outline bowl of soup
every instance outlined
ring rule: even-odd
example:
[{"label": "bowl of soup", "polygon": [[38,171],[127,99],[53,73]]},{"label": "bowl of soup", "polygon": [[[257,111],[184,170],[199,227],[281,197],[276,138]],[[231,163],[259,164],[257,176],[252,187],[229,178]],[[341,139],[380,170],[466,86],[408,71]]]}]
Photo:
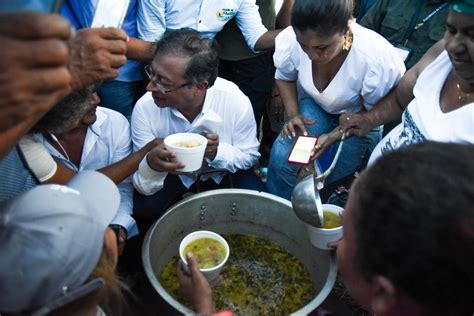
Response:
[{"label": "bowl of soup", "polygon": [[327,243],[339,240],[343,235],[343,230],[341,220],[341,216],[344,210],[344,209],[336,205],[328,204],[323,204],[323,217],[324,219],[322,227],[316,227],[306,224],[307,231],[309,235],[310,240],[313,245],[320,249],[326,250],[330,249]]},{"label": "bowl of soup", "polygon": [[193,232],[184,237],[180,244],[179,249],[180,263],[184,270],[189,274],[189,269],[187,263],[186,254],[191,251],[199,266],[200,270],[210,282],[219,276],[220,272],[227,261],[229,257],[230,251],[228,243],[223,237],[216,233],[209,231],[202,230]]},{"label": "bowl of soup", "polygon": [[176,157],[172,160],[174,161],[181,162],[185,164],[184,168],[178,170],[180,171],[185,172],[192,172],[197,170],[201,168],[207,143],[207,139],[203,136],[199,134],[191,133],[178,133],[167,136],[164,140],[165,148],[169,151],[176,153]]}]

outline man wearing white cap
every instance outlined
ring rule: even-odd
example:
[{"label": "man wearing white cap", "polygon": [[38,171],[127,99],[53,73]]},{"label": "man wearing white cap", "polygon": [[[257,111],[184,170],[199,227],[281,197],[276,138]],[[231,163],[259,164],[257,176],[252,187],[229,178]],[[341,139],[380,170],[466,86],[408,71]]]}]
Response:
[{"label": "man wearing white cap", "polygon": [[[115,233],[107,226],[116,215],[120,200],[119,192],[113,181],[106,176],[96,171],[85,171],[76,175],[66,186],[53,184],[38,186],[23,194],[0,208],[0,316],[4,313],[12,314],[45,315],[52,312],[56,315],[118,315],[125,314],[120,283],[115,272],[118,258],[118,252]],[[196,306],[196,312],[209,312],[212,307],[212,299],[209,285],[199,270],[193,269],[193,284],[183,284],[190,300]]]},{"label": "man wearing white cap", "polygon": [[86,314],[100,310],[98,296],[103,295],[108,298],[120,292],[117,280],[105,281],[97,267],[114,271],[117,261],[117,246],[115,234],[108,226],[115,215],[120,201],[119,191],[111,180],[98,172],[87,171],[77,175],[65,186],[52,184],[38,186],[13,200],[0,211],[0,291],[0,313],[30,313],[36,315],[42,315],[82,298],[88,298],[76,313]]}]

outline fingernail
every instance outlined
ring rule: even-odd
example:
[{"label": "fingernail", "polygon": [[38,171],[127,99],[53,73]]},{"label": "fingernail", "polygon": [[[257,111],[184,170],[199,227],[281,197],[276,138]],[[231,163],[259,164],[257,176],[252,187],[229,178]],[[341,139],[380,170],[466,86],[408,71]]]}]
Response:
[{"label": "fingernail", "polygon": [[307,132],[304,132],[304,136],[307,136],[308,135]]},{"label": "fingernail", "polygon": [[192,258],[192,252],[187,252],[186,256],[188,259]]},{"label": "fingernail", "polygon": [[294,133],[291,134],[293,135],[291,136],[296,137],[296,134]]},{"label": "fingernail", "polygon": [[291,139],[293,138],[289,135],[288,134],[288,139],[292,140]]}]

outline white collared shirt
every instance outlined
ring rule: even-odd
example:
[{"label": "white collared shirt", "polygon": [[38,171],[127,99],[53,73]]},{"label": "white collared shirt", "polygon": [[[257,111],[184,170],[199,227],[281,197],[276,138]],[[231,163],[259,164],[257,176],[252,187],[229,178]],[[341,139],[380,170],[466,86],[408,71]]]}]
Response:
[{"label": "white collared shirt", "polygon": [[353,22],[352,24],[353,44],[345,60],[336,74],[329,84],[322,92],[315,87],[312,71],[312,62],[296,40],[296,36],[291,26],[282,31],[275,39],[276,47],[274,55],[274,61],[276,69],[275,78],[286,81],[297,81],[300,99],[303,95],[309,96],[328,113],[337,114],[348,112],[358,112],[364,109],[369,110],[396,85],[405,72],[405,65],[393,46],[380,35]]},{"label": "white collared shirt", "polygon": [[160,39],[166,30],[173,30],[185,27],[191,28],[212,39],[224,26],[229,20],[235,16],[238,27],[240,28],[249,48],[253,50],[256,42],[267,30],[262,23],[255,0],[222,0],[218,1],[214,0],[144,0],[139,2],[137,14],[137,25],[139,38],[148,41],[154,42]]},{"label": "white collared shirt", "polygon": [[[130,131],[130,125],[125,117],[120,113],[110,109],[102,107],[97,107],[97,120],[88,128],[84,142],[80,165],[78,166],[71,162],[45,139],[42,134],[36,134],[36,136],[45,146],[52,155],[58,158],[67,166],[77,171],[88,170],[95,170],[103,168],[119,161],[126,157],[132,153],[132,147]],[[133,189],[131,176],[118,184],[121,199],[119,208],[115,217],[111,223],[120,225],[126,228],[128,238],[138,234],[138,230],[135,221],[131,216],[133,207]]]},{"label": "white collared shirt", "polygon": [[[258,151],[259,143],[257,137],[255,120],[250,101],[238,88],[234,83],[218,77],[215,84],[207,90],[202,112],[190,123],[178,110],[171,108],[160,108],[155,104],[150,92],[146,93],[136,104],[132,116],[132,137],[135,151],[139,149],[155,138],[164,138],[169,135],[181,132],[197,132],[206,129],[219,135],[219,142],[217,154],[213,162],[206,158],[202,168],[224,168],[232,172],[250,169],[256,162],[260,156]],[[151,195],[162,189],[167,172],[158,172],[150,168],[145,157],[140,164],[139,169],[133,176],[133,184],[138,191],[145,195]],[[182,182],[188,189],[195,181],[195,173],[191,176],[179,175]],[[221,182],[223,174],[211,177],[217,183]]]}]

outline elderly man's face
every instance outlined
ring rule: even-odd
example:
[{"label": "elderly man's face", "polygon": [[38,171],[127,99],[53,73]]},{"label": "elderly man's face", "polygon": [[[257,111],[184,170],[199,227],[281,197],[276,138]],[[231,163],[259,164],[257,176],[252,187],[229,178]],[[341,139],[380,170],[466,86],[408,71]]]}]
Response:
[{"label": "elderly man's face", "polygon": [[156,56],[151,65],[151,72],[152,78],[147,86],[147,90],[151,92],[155,103],[159,108],[172,107],[177,109],[186,108],[190,103],[189,101],[193,99],[193,87],[184,77],[184,76],[189,58],[169,56]]},{"label": "elderly man's face", "polygon": [[446,24],[446,32],[444,38],[447,51],[457,75],[464,80],[466,80],[472,86],[474,86],[474,20],[473,16],[462,14],[452,11],[449,12]]},{"label": "elderly man's face", "polygon": [[86,126],[93,124],[97,119],[96,111],[99,104],[101,100],[96,92],[94,92],[90,97],[88,100],[89,106],[88,104],[88,109],[84,116],[83,117],[81,123],[84,125],[88,125]]}]

